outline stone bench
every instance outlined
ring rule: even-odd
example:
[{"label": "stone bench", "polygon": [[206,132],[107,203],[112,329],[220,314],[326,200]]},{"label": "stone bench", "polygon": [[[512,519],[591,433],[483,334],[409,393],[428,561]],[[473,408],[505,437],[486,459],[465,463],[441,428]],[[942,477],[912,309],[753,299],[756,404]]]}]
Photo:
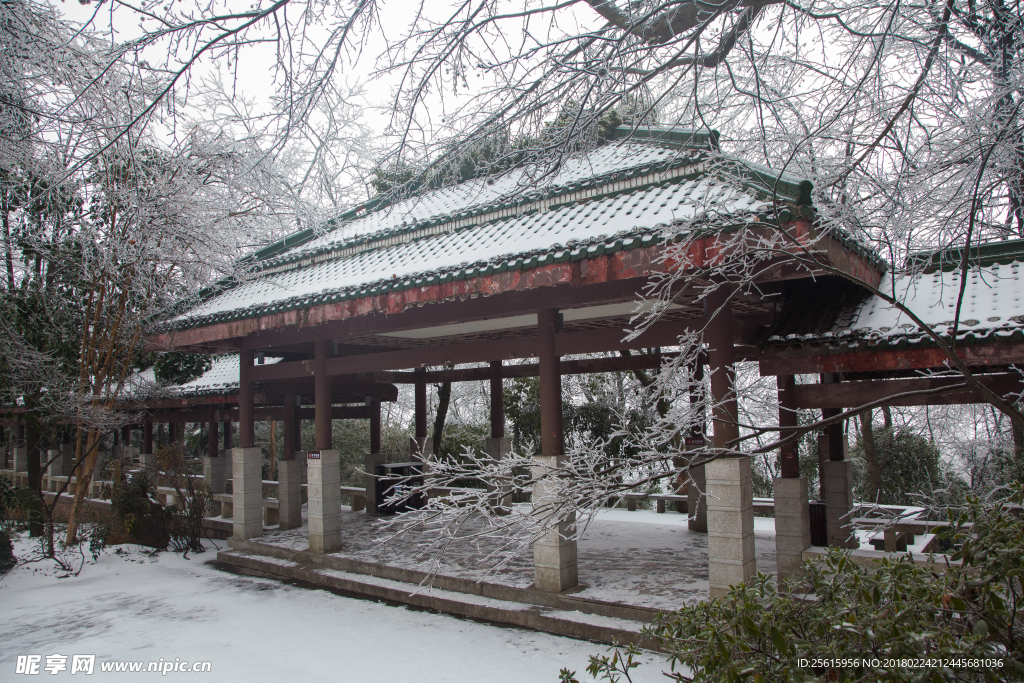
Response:
[{"label": "stone bench", "polygon": [[[264,511],[264,522],[266,526],[273,526],[278,525],[280,504],[276,496],[277,490],[276,482],[264,481],[264,496],[262,500]],[[342,495],[349,495],[352,499],[352,511],[358,511],[365,509],[366,492],[364,488],[340,486]],[[233,494],[226,493],[212,495],[213,500],[221,504],[221,519],[228,519],[233,517]],[[307,485],[303,484],[301,488],[304,502],[306,498]],[[275,496],[266,496],[267,490],[272,490]],[[272,483],[273,487],[265,486]]]},{"label": "stone bench", "polygon": [[[688,513],[688,497],[674,494],[649,494],[629,492],[621,495],[619,499],[626,501],[627,511],[635,511],[637,507],[637,501],[646,500],[655,501],[656,513],[665,513],[669,503],[674,503],[677,511],[683,513]],[[772,514],[774,510],[774,500],[770,498],[753,498],[753,513],[763,513]]]}]

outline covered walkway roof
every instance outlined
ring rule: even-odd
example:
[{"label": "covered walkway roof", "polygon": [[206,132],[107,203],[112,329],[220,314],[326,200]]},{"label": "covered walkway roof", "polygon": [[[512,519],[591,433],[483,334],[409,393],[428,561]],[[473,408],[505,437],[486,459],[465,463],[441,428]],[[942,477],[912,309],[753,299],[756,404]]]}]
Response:
[{"label": "covered walkway roof", "polygon": [[[335,221],[324,234],[300,233],[267,248],[247,262],[248,278],[221,284],[150,340],[153,348],[223,352],[244,347],[286,357],[284,364],[256,371],[254,380],[303,376],[290,361],[309,357],[311,341],[325,338],[336,342],[328,370],[331,375],[534,356],[536,310],[557,307],[565,320],[559,343],[560,355],[675,344],[682,320],[704,321],[703,302],[682,298],[644,337],[624,346],[621,333],[648,278],[666,267],[660,258],[672,226],[700,215],[735,216],[737,225],[782,218],[784,228],[835,268],[874,283],[882,276],[882,264],[858,244],[841,236],[818,236],[811,221],[810,183],[712,154],[713,136],[653,128],[643,138],[608,144],[567,163],[553,177],[534,178],[535,169],[527,168],[425,192],[392,204],[359,208]],[[736,320],[764,330],[772,321],[783,281],[814,276],[815,272],[782,263],[759,281],[759,290],[740,293],[732,302]],[[697,266],[719,258],[717,235],[707,235],[692,245]],[[737,168],[745,183],[726,182],[711,163]],[[740,341],[749,346],[756,337],[748,328]]]}]

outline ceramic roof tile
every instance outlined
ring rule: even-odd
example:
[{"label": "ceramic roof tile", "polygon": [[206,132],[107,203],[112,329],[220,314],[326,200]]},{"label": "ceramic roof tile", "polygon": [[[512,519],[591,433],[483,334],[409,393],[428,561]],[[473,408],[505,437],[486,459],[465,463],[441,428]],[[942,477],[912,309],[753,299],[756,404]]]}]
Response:
[{"label": "ceramic roof tile", "polygon": [[[970,267],[964,283],[959,269],[897,276],[885,274],[878,288],[882,292],[890,292],[929,327],[944,337],[951,334],[962,283],[964,288],[957,332],[958,339],[970,338],[979,339],[1019,337],[1024,329],[1024,283],[1021,278],[1024,262],[1017,260],[1007,262]],[[878,296],[868,295],[851,316],[847,313],[837,317],[827,332],[789,329],[789,334],[772,336],[769,343],[806,343],[840,339],[852,340],[865,339],[874,344],[894,344],[901,339],[916,343],[933,343],[908,315]]]},{"label": "ceramic roof tile", "polygon": [[573,203],[538,212],[510,217],[392,245],[370,249],[346,256],[276,273],[263,273],[202,303],[175,321],[180,324],[235,312],[239,317],[277,306],[288,306],[317,296],[361,289],[383,280],[406,280],[449,270],[498,263],[531,254],[557,252],[577,243],[611,242],[624,235],[641,231],[652,232],[675,221],[690,219],[702,213],[746,214],[768,209],[765,203],[728,185],[700,178],[591,199],[585,203]]},{"label": "ceramic roof tile", "polygon": [[422,193],[356,219],[303,245],[299,251],[303,253],[316,251],[357,237],[404,226],[510,200],[526,190],[550,189],[567,186],[628,169],[664,163],[689,156],[692,152],[650,143],[638,144],[625,144],[603,146],[579,158],[570,159],[556,175],[537,180],[532,176],[537,172],[530,168],[513,171],[497,177],[467,181],[454,186]]}]

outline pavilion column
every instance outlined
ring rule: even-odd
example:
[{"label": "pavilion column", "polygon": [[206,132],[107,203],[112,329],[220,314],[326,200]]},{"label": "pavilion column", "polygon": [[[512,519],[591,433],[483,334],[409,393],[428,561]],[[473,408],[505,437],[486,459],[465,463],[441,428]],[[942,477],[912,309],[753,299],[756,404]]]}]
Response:
[{"label": "pavilion column", "polygon": [[[549,513],[547,507],[558,502],[549,490],[552,485],[549,480],[562,465],[564,453],[563,422],[560,371],[555,338],[558,325],[558,312],[554,309],[546,309],[538,312],[538,345],[540,384],[541,439],[541,454],[534,457],[533,477],[536,481],[532,497],[535,514],[543,516]],[[534,544],[535,586],[542,590],[561,592],[578,585],[577,542],[571,539],[574,516],[570,515],[561,521]]]},{"label": "pavilion column", "polygon": [[293,389],[289,387],[285,392],[283,404],[284,413],[283,420],[283,453],[278,460],[278,516],[279,528],[283,530],[301,527],[301,491],[302,475],[306,458],[298,459],[297,436],[298,432],[297,399]]},{"label": "pavilion column", "polygon": [[140,454],[140,462],[143,468],[149,469],[155,467],[154,434],[154,426],[151,420],[147,419],[143,424],[143,433],[142,446]]},{"label": "pavilion column", "polygon": [[[821,496],[825,503],[827,537],[829,546],[856,549],[859,545],[850,527],[850,518],[854,503],[852,462],[846,459],[846,439],[841,421],[825,428],[824,438],[819,438],[820,487]],[[821,380],[824,384],[838,383],[839,377],[831,372],[822,375]],[[827,419],[841,413],[841,409],[823,409],[823,418]]]},{"label": "pavilion column", "polygon": [[[706,466],[701,465],[688,469],[687,500],[688,527],[692,532],[708,533],[706,490]],[[690,434],[685,439],[685,447],[688,451],[701,450],[706,447],[705,433],[706,425],[702,419],[707,410],[703,394],[704,366],[703,354],[699,354],[697,359],[691,370],[692,384],[689,399],[691,410],[695,415],[701,416],[700,420],[695,422]]]},{"label": "pavilion column", "polygon": [[[218,455],[219,438],[217,417],[215,407],[211,406],[208,410],[207,425],[208,438],[207,443],[207,453],[202,460],[205,481],[212,494],[221,494],[226,493],[225,458]],[[221,502],[215,501],[211,504],[213,516],[221,515]]]},{"label": "pavilion column", "polygon": [[[511,439],[505,436],[505,417],[503,397],[502,361],[490,361],[490,424],[491,436],[485,440],[485,451],[492,461],[501,461],[511,450]],[[509,514],[512,502],[510,493],[506,489],[495,493],[494,498],[494,513],[499,514]],[[488,486],[493,493],[496,488]]]},{"label": "pavilion column", "polygon": [[239,447],[231,449],[232,469],[232,503],[233,535],[234,539],[245,540],[262,536],[263,530],[262,478],[262,453],[260,448],[255,447],[254,394],[254,384],[251,378],[253,366],[254,354],[252,349],[244,348],[240,350],[239,373]]},{"label": "pavilion column", "polygon": [[314,341],[314,418],[316,450],[307,452],[308,536],[309,549],[314,552],[328,553],[340,550],[342,545],[341,523],[340,468],[339,452],[332,449],[332,418],[331,383],[325,367],[330,350],[330,341],[325,339]]},{"label": "pavilion column", "polygon": [[[751,465],[749,457],[723,457],[706,464],[708,516],[709,598],[722,597],[728,592],[730,586],[750,580],[755,574]],[[734,388],[735,349],[733,345],[732,312],[729,299],[732,289],[722,286],[706,297],[708,321],[706,334],[713,406],[713,444],[716,449],[738,449],[738,411]]]},{"label": "pavilion column", "polygon": [[410,441],[410,454],[414,460],[427,461],[433,452],[432,438],[427,435],[427,390],[425,378],[425,368],[416,368],[414,372],[416,376],[414,384],[414,436]]},{"label": "pavilion column", "polygon": [[[804,573],[803,553],[811,544],[810,520],[808,498],[808,486],[806,477],[799,476],[798,441],[794,440],[780,446],[779,463],[781,476],[773,481],[776,542],[777,578],[780,583],[788,578],[800,576]],[[777,376],[780,440],[796,434],[797,418],[795,399],[795,378],[791,375]]]},{"label": "pavilion column", "polygon": [[221,451],[225,460],[225,469],[227,480],[231,481],[233,477],[233,460],[234,438],[231,418],[229,413],[228,419],[223,424],[223,441]]},{"label": "pavilion column", "polygon": [[[366,492],[365,501],[367,514],[377,514],[377,485],[376,468],[385,463],[385,457],[382,452],[380,433],[380,398],[376,393],[372,396],[367,397],[371,409],[370,420],[370,447],[364,458],[365,484]],[[432,440],[428,437],[424,436],[419,439],[413,439],[410,443],[413,459],[427,463],[432,452]],[[418,411],[416,428],[417,432],[425,435],[426,430],[425,409],[425,383],[424,386],[422,405],[418,402],[420,397],[418,389],[416,394],[417,398],[416,410]],[[422,432],[420,432],[419,415],[421,411],[423,417],[422,426]],[[429,474],[427,464],[422,468],[425,475]],[[422,447],[418,450],[414,450],[418,444],[417,440]]]}]

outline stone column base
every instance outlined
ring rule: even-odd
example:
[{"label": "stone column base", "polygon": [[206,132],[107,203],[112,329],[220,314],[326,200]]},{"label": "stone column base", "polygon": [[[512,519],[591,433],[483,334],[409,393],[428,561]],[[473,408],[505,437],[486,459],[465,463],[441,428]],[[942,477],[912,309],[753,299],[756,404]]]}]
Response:
[{"label": "stone column base", "polygon": [[383,453],[365,454],[364,463],[364,470],[366,474],[364,478],[366,491],[365,507],[367,514],[377,514],[376,485],[377,480],[374,475],[376,466],[384,464],[385,458]]},{"label": "stone column base", "polygon": [[709,587],[709,598],[723,597],[731,586],[750,580],[756,573],[753,526],[753,498],[750,457],[718,459],[706,465],[708,522]]},{"label": "stone column base", "polygon": [[304,460],[278,460],[278,499],[279,503],[278,516],[279,529],[283,530],[301,527],[301,471],[304,467]]},{"label": "stone column base", "polygon": [[203,466],[204,478],[207,485],[212,493],[226,493],[226,458],[222,457],[209,457],[205,456],[202,458]]},{"label": "stone column base", "polygon": [[28,472],[27,447],[16,447],[12,449],[13,468],[15,472]]},{"label": "stone column base", "polygon": [[156,457],[154,453],[140,453],[140,463],[142,467],[148,470],[156,469]]},{"label": "stone column base", "polygon": [[262,536],[263,532],[262,475],[262,453],[260,448],[231,448],[233,477],[232,496],[233,538],[244,540]]},{"label": "stone column base", "polygon": [[535,588],[552,592],[561,592],[576,587],[578,583],[577,544],[575,540],[567,540],[570,522],[565,522],[558,525],[557,529],[549,532],[545,537],[534,544],[535,576]]},{"label": "stone column base", "polygon": [[853,482],[852,461],[847,460],[839,461],[828,460],[823,463],[824,480],[822,487],[822,497],[826,505],[826,526],[829,545],[841,548],[857,548],[860,544],[852,534],[850,514],[853,508]]},{"label": "stone column base", "polygon": [[52,449],[47,451],[47,461],[50,462],[47,474],[52,477],[57,476],[70,476],[73,466],[73,454],[66,449]]},{"label": "stone column base", "polygon": [[780,584],[786,579],[802,576],[804,572],[803,551],[811,546],[810,519],[808,501],[808,487],[806,476],[797,478],[775,478],[773,484],[776,542],[777,577]]},{"label": "stone column base", "polygon": [[[578,585],[577,545],[575,540],[570,539],[570,529],[573,519],[568,519],[561,522],[534,544],[535,576],[535,587],[541,590],[556,592],[562,592]],[[534,487],[532,498],[534,508],[538,509],[551,499],[547,485],[540,478],[543,474],[561,466],[562,456],[534,456],[533,478],[539,482]],[[543,515],[544,511],[540,509],[539,514]]]},{"label": "stone column base", "polygon": [[689,480],[687,488],[687,498],[688,528],[692,531],[707,533],[708,529],[707,513],[708,509],[705,494],[707,490],[705,467],[704,465],[688,469]]},{"label": "stone column base", "polygon": [[[226,493],[225,476],[225,458],[221,457],[211,457],[206,456],[202,457],[203,465],[204,479],[212,494]],[[222,502],[211,500],[210,507],[211,514],[215,516],[221,515],[223,511]],[[147,457],[143,454],[142,458]]]},{"label": "stone column base", "polygon": [[337,552],[342,546],[341,522],[340,467],[340,456],[337,450],[306,451],[307,474],[309,482],[307,487],[308,497],[308,541],[310,551],[321,553]]},{"label": "stone column base", "polygon": [[[502,460],[505,456],[511,452],[511,437],[489,437],[485,439],[485,451],[491,460],[497,462]],[[496,491],[495,487],[488,486],[488,490],[494,494],[494,502],[492,508],[495,514],[502,515],[506,515],[510,513],[512,508],[512,499],[510,491],[504,490],[500,492]]]}]

